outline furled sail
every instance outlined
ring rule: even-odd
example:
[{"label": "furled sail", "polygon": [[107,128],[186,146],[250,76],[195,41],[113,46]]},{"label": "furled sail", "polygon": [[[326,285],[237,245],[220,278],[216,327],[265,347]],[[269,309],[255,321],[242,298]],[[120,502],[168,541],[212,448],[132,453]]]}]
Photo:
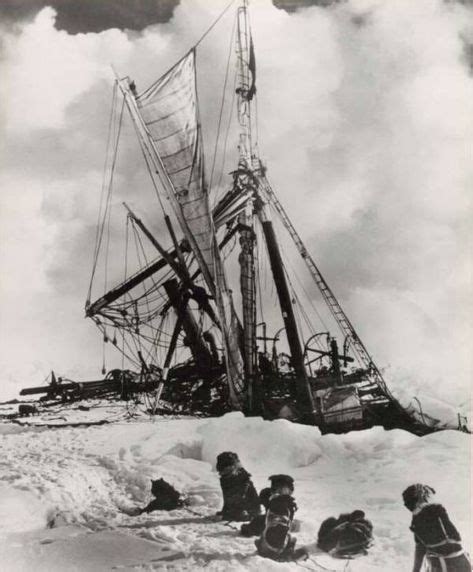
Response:
[{"label": "furled sail", "polygon": [[229,380],[230,398],[234,406],[241,405],[243,386],[242,360],[238,344],[238,322],[227,286],[216,240],[215,231],[210,209],[204,173],[203,147],[198,114],[195,63],[195,52],[193,49],[162,77],[141,94],[135,96],[137,107],[153,150],[168,179],[164,186],[182,230],[193,251],[210,291],[215,295],[224,342],[225,355]]}]

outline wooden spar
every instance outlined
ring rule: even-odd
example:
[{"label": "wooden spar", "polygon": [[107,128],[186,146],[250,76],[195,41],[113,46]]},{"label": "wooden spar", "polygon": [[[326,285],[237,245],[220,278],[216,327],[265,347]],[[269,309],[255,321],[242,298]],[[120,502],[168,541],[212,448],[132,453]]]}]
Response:
[{"label": "wooden spar", "polygon": [[[253,193],[255,189],[255,183],[252,171],[252,164],[256,149],[254,143],[252,134],[254,85],[255,77],[253,45],[246,0],[237,10],[237,33],[236,37],[237,69],[237,112],[240,128],[238,149],[239,153],[238,169],[234,174],[234,189],[238,190],[239,196],[249,196],[244,210],[238,217],[241,250],[239,255],[240,273],[240,285],[242,300],[243,334],[243,350],[244,366],[247,390],[247,409],[250,414],[261,414],[261,396],[258,385],[257,370],[256,315],[255,245]],[[250,67],[253,60],[253,68]]]},{"label": "wooden spar", "polygon": [[203,340],[202,334],[195,319],[190,310],[180,291],[177,279],[170,279],[163,283],[164,289],[176,313],[178,320],[182,321],[182,327],[186,335],[186,343],[191,351],[196,364],[200,367],[207,368],[212,365],[212,356],[207,345]]},{"label": "wooden spar", "polygon": [[111,378],[107,379],[89,381],[75,382],[59,383],[55,386],[47,385],[49,386],[42,386],[27,388],[25,388],[20,391],[20,395],[31,395],[45,393],[55,395],[60,395],[66,391],[77,390],[87,390],[91,392],[105,390],[113,390],[121,384],[119,380]]},{"label": "wooden spar", "polygon": [[[225,236],[218,246],[220,250],[225,246],[226,246],[231,239],[235,235],[238,230],[238,225],[235,225]],[[192,283],[202,274],[200,267],[191,275],[190,279]],[[169,301],[168,303],[164,305],[163,309],[161,311],[161,315],[164,315],[168,310],[171,305]],[[215,322],[218,326],[218,322]]]},{"label": "wooden spar", "polygon": [[167,379],[168,372],[177,344],[178,338],[182,328],[183,317],[183,313],[181,311],[177,318],[175,326],[172,335],[168,350],[163,366],[163,382]]},{"label": "wooden spar", "polygon": [[340,360],[337,342],[333,337],[330,341],[332,368],[334,372],[336,379],[336,385],[341,385],[342,380],[342,376],[341,371],[339,360]]},{"label": "wooden spar", "polygon": [[[104,308],[111,304],[138,285],[151,276],[168,265],[167,259],[161,258],[135,274],[120,284],[86,307],[86,317],[92,317],[98,313]],[[227,233],[219,245],[220,250],[230,241],[237,231],[236,225]],[[179,258],[177,248],[168,252],[169,256],[173,258]],[[199,267],[190,278],[192,282],[202,273]],[[186,252],[190,252],[190,249],[182,244],[179,245],[181,253]],[[169,306],[162,310],[162,315],[171,307]]]},{"label": "wooden spar", "polygon": [[[108,292],[103,296],[91,304],[86,309],[86,316],[91,317],[95,315],[110,304],[112,303],[151,276],[163,268],[169,263],[163,258],[161,258],[119,285]],[[173,250],[170,254],[173,258],[177,255]]]},{"label": "wooden spar", "polygon": [[260,414],[260,397],[256,381],[256,300],[254,248],[255,234],[253,228],[253,211],[249,214],[245,213],[240,214],[238,218],[241,250],[239,255],[240,273],[240,286],[242,295],[243,317],[243,349],[245,376],[247,383],[247,406],[250,414]]},{"label": "wooden spar", "polygon": [[[332,351],[325,351],[312,348],[308,347],[310,348],[306,348],[307,353],[308,352],[313,352],[319,354],[320,359],[325,356],[331,356],[332,359],[334,359],[334,352]],[[354,362],[354,358],[350,356],[344,354],[342,355],[338,354],[338,345],[337,348],[338,360],[345,362]],[[257,339],[264,339],[259,337],[258,337]]]},{"label": "wooden spar", "polygon": [[188,270],[185,262],[180,244],[178,242],[173,228],[171,222],[169,215],[165,214],[165,222],[169,232],[175,248],[176,254],[177,252],[177,257],[181,265],[185,270],[188,275]]},{"label": "wooden spar", "polygon": [[167,354],[164,363],[162,371],[162,377],[158,385],[156,392],[156,407],[160,399],[163,389],[168,377],[169,371],[169,367],[176,348],[178,339],[182,326],[182,313],[180,313],[177,318],[177,319],[172,335]]},{"label": "wooden spar", "polygon": [[296,386],[297,400],[303,410],[304,415],[308,421],[314,421],[314,405],[313,398],[304,364],[304,357],[301,345],[290,294],[285,274],[279,247],[271,220],[268,220],[263,211],[261,206],[257,211],[261,222],[266,243],[272,272],[277,292],[285,327],[292,360],[292,364],[296,378]]},{"label": "wooden spar", "polygon": [[171,267],[178,276],[185,282],[188,278],[187,269],[181,267],[180,263],[173,258],[159,243],[156,239],[146,227],[142,221],[135,214],[128,206],[126,203],[123,203],[128,212],[131,217],[161,255]]},{"label": "wooden spar", "polygon": [[[178,254],[179,261],[175,260],[159,243],[143,223],[124,202],[123,204],[132,218],[145,235],[160,253],[179,278],[181,279],[182,283],[189,287],[198,303],[216,325],[220,327],[218,319],[213,309],[208,302],[208,297],[205,289],[194,284],[193,280],[189,275],[187,267],[181,264],[182,254]],[[177,244],[174,233],[172,231],[172,237]],[[167,222],[170,226],[169,218]]]}]

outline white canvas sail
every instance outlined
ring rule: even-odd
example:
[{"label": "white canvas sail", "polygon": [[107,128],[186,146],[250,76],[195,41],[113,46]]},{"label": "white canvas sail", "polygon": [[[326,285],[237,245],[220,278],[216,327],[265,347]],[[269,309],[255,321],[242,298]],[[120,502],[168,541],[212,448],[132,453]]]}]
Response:
[{"label": "white canvas sail", "polygon": [[233,406],[241,406],[243,386],[243,374],[242,361],[238,343],[238,322],[227,286],[218,248],[205,184],[202,142],[198,114],[195,72],[195,53],[193,49],[170,70],[149,88],[135,98],[140,116],[151,144],[150,149],[154,152],[167,177],[167,182],[164,186],[178,220],[200,266],[208,287],[215,296],[222,330],[229,382],[230,396]]},{"label": "white canvas sail", "polygon": [[170,198],[186,237],[199,249],[197,255],[205,265],[204,276],[209,272],[211,277],[215,278],[213,266],[213,232],[207,195],[204,185],[204,177],[202,143],[198,121],[195,76],[195,57],[193,50],[188,55],[178,62],[174,67],[144,92],[136,97],[138,108],[148,134],[167,174],[172,185],[173,191]]}]

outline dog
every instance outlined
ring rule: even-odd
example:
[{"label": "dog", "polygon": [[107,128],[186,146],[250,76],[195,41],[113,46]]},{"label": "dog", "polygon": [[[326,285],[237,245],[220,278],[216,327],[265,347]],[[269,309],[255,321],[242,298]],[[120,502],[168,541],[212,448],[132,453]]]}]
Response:
[{"label": "dog", "polygon": [[220,476],[220,483],[224,502],[222,510],[217,515],[221,516],[223,520],[232,521],[248,521],[260,514],[260,501],[258,495],[251,479],[251,475],[242,467],[237,454],[233,452],[224,452],[218,455],[217,460],[216,468]]},{"label": "dog", "polygon": [[303,548],[295,550],[296,538],[290,535],[290,531],[294,516],[297,507],[294,498],[288,494],[279,494],[271,497],[269,502],[264,529],[261,535],[255,542],[258,554],[263,557],[278,561],[292,561],[308,557],[307,549]]}]

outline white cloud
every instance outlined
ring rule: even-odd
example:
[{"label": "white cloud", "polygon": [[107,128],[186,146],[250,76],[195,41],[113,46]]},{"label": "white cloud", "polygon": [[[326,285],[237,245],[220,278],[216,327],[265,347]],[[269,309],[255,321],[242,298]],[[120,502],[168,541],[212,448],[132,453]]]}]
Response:
[{"label": "white cloud", "polygon": [[7,129],[27,133],[33,129],[52,129],[64,127],[65,115],[68,106],[80,97],[101,78],[111,76],[109,56],[125,58],[130,47],[126,35],[116,30],[107,31],[99,35],[91,34],[70,36],[67,32],[55,30],[55,11],[51,8],[45,8],[38,13],[33,22],[24,24],[19,34],[4,34],[4,60],[2,72],[6,80],[2,84],[2,99]]}]

